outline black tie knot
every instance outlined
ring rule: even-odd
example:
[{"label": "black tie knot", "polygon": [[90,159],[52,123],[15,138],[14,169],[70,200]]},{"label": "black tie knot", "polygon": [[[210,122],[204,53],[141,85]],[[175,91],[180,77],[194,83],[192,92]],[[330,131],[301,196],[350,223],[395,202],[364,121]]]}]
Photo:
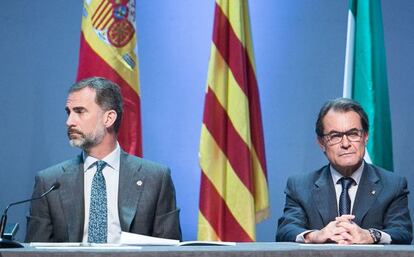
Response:
[{"label": "black tie knot", "polygon": [[354,179],[350,177],[342,177],[340,180],[340,182],[342,186],[343,189],[348,190],[353,183],[354,183]]}]

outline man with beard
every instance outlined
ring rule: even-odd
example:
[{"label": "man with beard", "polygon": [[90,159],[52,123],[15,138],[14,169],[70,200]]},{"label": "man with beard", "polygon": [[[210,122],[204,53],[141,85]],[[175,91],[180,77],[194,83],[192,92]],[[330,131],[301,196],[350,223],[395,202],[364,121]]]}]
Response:
[{"label": "man with beard", "polygon": [[82,153],[75,158],[58,164],[39,172],[35,179],[33,197],[39,196],[57,182],[61,185],[58,190],[39,200],[32,202],[28,219],[26,242],[73,242],[96,243],[119,243],[121,231],[166,238],[181,239],[181,233],[179,221],[179,210],[176,206],[175,191],[168,168],[163,166],[125,153],[118,144],[117,136],[122,116],[122,99],[119,86],[104,78],[93,77],[77,82],[70,88],[66,104],[68,137],[71,145],[83,149]]},{"label": "man with beard", "polygon": [[316,124],[316,131],[318,143],[330,163],[316,171],[299,174],[288,179],[285,192],[286,200],[283,216],[279,220],[276,241],[289,241],[305,243],[371,244],[375,243],[386,244],[410,244],[412,237],[412,224],[408,207],[408,192],[406,179],[399,175],[368,163],[364,162],[365,148],[367,143],[369,126],[367,114],[358,103],[350,99],[340,98],[328,102],[321,108]]}]

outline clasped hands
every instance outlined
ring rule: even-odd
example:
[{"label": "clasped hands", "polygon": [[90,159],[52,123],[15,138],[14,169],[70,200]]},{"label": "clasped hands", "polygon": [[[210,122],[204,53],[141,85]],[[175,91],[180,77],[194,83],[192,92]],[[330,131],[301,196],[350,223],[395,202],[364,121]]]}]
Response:
[{"label": "clasped hands", "polygon": [[305,242],[308,243],[329,243],[329,242],[341,244],[370,244],[374,243],[374,242],[368,230],[362,228],[352,221],[356,217],[353,215],[341,215],[343,216],[337,217],[321,230],[312,231],[304,235]]}]

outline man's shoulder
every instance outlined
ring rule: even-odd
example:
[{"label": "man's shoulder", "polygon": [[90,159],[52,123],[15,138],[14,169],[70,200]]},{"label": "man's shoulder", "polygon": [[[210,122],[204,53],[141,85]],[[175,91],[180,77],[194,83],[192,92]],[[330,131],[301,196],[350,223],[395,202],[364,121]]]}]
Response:
[{"label": "man's shoulder", "polygon": [[64,172],[64,170],[69,168],[70,167],[75,167],[79,165],[81,160],[80,158],[82,158],[79,156],[77,156],[71,159],[67,160],[66,160],[51,166],[42,170],[38,172],[38,176],[45,177],[49,177],[58,175],[63,172]]},{"label": "man's shoulder", "polygon": [[309,171],[298,174],[293,175],[289,177],[289,181],[295,181],[293,182],[303,184],[310,183],[312,184],[318,180],[322,177],[329,175],[329,165],[325,165],[319,169],[315,170],[309,172]]},{"label": "man's shoulder", "polygon": [[387,170],[378,166],[371,164],[366,164],[368,163],[364,164],[367,165],[367,170],[372,173],[373,173],[378,176],[380,180],[385,181],[392,183],[392,182],[397,183],[398,181],[398,183],[407,179],[405,177],[399,174],[392,171]]},{"label": "man's shoulder", "polygon": [[170,169],[166,166],[162,164],[149,160],[132,155],[129,154],[125,152],[124,151],[121,155],[121,166],[123,165],[127,165],[129,167],[135,167],[140,169],[138,170],[148,173],[161,174],[166,173],[170,174]]}]

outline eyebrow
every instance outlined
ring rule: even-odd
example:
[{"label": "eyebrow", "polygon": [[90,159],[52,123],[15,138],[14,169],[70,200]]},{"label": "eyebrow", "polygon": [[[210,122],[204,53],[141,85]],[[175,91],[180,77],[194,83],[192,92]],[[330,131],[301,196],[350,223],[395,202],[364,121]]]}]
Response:
[{"label": "eyebrow", "polygon": [[[73,107],[72,110],[75,112],[80,112],[86,110],[88,110],[84,107],[78,106],[80,107]],[[65,111],[68,113],[70,113],[71,109],[70,108],[66,107],[65,106]]]},{"label": "eyebrow", "polygon": [[348,130],[343,132],[340,131],[332,130],[325,134],[326,135],[336,133],[344,133],[356,130],[362,130],[357,128],[356,128],[352,128]]}]

